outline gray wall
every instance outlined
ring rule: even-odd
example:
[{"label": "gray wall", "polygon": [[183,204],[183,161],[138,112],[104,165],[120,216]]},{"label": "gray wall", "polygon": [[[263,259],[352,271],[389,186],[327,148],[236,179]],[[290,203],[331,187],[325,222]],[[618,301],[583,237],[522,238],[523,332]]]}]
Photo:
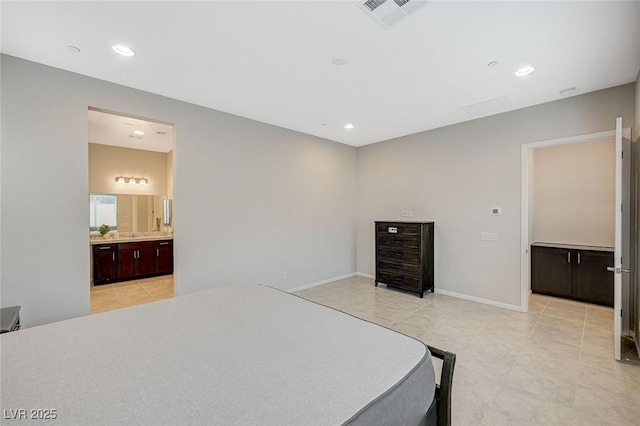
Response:
[{"label": "gray wall", "polygon": [[[520,306],[520,165],[522,144],[615,129],[616,116],[624,116],[625,126],[632,126],[634,118],[634,84],[613,88],[412,135],[358,148],[358,183],[357,264],[359,273],[374,274],[374,255],[373,220],[401,219],[401,209],[414,210],[414,220],[435,220],[435,288],[510,305]],[[479,240],[482,231],[496,232],[499,240],[490,242]],[[503,216],[490,216],[491,207],[503,207]]]},{"label": "gray wall", "polygon": [[[174,123],[176,128],[175,171],[175,217],[176,283],[178,295],[220,285],[264,283],[286,289],[356,272],[355,240],[356,148],[242,118],[7,56],[1,56],[2,111],[1,206],[1,258],[0,293],[2,306],[23,304],[23,322],[28,326],[89,314],[88,175],[88,106]],[[49,211],[44,218],[40,213],[44,207]],[[283,272],[288,272],[288,280],[283,280]]]}]

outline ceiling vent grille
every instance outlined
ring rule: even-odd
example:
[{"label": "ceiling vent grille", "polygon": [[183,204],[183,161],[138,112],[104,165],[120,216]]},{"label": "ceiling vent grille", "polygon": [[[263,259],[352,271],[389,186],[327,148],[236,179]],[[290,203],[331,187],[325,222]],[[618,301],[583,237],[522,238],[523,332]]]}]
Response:
[{"label": "ceiling vent grille", "polygon": [[358,4],[366,13],[385,28],[388,29],[393,25],[404,19],[410,14],[427,3],[427,0],[367,0],[366,2]]}]

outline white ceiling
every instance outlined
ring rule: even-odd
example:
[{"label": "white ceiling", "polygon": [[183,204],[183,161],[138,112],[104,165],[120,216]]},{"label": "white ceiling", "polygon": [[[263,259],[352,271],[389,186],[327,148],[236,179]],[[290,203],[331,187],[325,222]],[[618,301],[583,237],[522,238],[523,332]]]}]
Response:
[{"label": "white ceiling", "polygon": [[[494,99],[480,115],[529,106],[559,99],[559,90],[575,86],[575,95],[635,81],[640,65],[640,2],[483,2],[433,1],[387,31],[352,1],[100,2],[2,2],[2,52],[7,54],[352,145],[359,146],[472,119],[463,107]],[[128,44],[137,54],[130,58],[119,56],[110,49],[116,43]],[[533,65],[537,70],[526,78],[516,78],[513,71],[525,64]],[[341,67],[331,64],[334,57],[346,60]],[[81,53],[70,52],[68,45],[80,47]],[[356,126],[350,131],[342,127],[349,121]],[[491,60],[500,62],[495,68],[486,66]]]},{"label": "white ceiling", "polygon": [[[88,110],[89,126],[89,142],[97,144],[109,145],[135,149],[167,153],[173,149],[173,126],[167,124],[93,110]],[[143,135],[136,135],[134,131],[140,131],[144,133]]]}]

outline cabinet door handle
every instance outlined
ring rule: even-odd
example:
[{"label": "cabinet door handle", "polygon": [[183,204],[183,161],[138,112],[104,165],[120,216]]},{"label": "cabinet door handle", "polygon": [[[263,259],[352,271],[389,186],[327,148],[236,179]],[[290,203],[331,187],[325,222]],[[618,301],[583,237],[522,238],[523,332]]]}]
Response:
[{"label": "cabinet door handle", "polygon": [[112,258],[115,263],[115,252],[112,253]]},{"label": "cabinet door handle", "polygon": [[103,246],[98,249],[100,250],[107,250],[111,248],[110,246]]},{"label": "cabinet door handle", "polygon": [[167,245],[170,243],[166,242],[163,242],[159,243],[159,245]]},{"label": "cabinet door handle", "polygon": [[157,257],[159,257],[159,249],[155,249],[157,250]]},{"label": "cabinet door handle", "polygon": [[571,261],[571,256],[570,252],[567,253],[568,257],[568,263],[572,262]]},{"label": "cabinet door handle", "polygon": [[578,264],[582,263],[581,262],[581,255],[582,254],[578,253],[577,258]]}]

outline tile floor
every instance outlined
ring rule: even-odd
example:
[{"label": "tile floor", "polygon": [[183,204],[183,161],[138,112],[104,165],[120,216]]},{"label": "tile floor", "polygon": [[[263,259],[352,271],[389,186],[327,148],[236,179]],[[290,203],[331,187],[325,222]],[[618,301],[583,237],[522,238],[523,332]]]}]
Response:
[{"label": "tile floor", "polygon": [[297,293],[306,298],[396,330],[421,340],[430,345],[453,352],[457,355],[453,389],[453,425],[640,425],[640,366],[613,361],[613,309],[538,295],[530,296],[530,313],[520,313],[438,294],[428,293],[423,300],[414,295],[387,288],[383,285],[376,288],[370,278],[354,277],[305,290]]},{"label": "tile floor", "polygon": [[91,314],[99,313],[130,306],[151,302],[162,299],[174,297],[174,286],[173,275],[162,276],[150,278],[96,286],[91,286]]}]

